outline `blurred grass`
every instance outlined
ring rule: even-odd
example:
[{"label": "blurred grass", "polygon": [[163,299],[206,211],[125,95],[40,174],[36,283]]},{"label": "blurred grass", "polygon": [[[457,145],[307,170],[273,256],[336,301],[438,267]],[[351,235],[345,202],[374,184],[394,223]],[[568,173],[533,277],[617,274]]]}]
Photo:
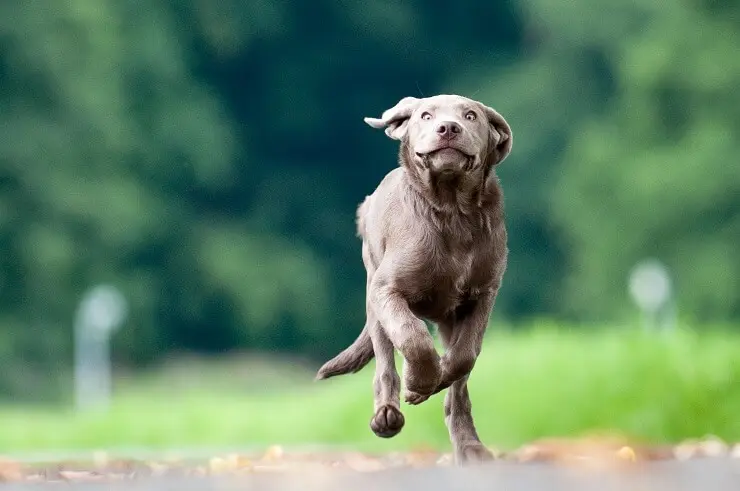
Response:
[{"label": "blurred grass", "polygon": [[[722,330],[690,331],[652,334],[629,329],[593,330],[568,330],[545,326],[523,332],[491,331],[470,382],[474,414],[481,437],[489,445],[507,449],[539,437],[576,435],[599,430],[614,431],[654,443],[713,434],[731,441],[740,440],[740,334]],[[442,396],[436,396],[419,407],[402,406],[407,425],[399,436],[390,440],[377,439],[368,428],[372,407],[372,364],[359,374],[313,384],[313,372],[282,362],[269,368],[268,364],[212,363],[207,370],[192,360],[156,374],[120,381],[113,405],[108,414],[76,415],[71,409],[0,406],[0,452],[129,447],[171,448],[197,446],[243,446],[337,444],[368,450],[396,450],[425,445],[445,450],[449,446],[442,411]]]}]

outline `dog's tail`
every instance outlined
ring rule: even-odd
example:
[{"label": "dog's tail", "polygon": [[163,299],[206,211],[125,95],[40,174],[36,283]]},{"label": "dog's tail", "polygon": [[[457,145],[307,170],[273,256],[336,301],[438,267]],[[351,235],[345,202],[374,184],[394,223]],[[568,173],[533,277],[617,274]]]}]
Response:
[{"label": "dog's tail", "polygon": [[316,380],[321,380],[330,378],[335,376],[358,372],[372,360],[374,356],[374,351],[367,327],[364,327],[360,334],[352,344],[336,356],[324,364],[319,370],[316,376]]}]

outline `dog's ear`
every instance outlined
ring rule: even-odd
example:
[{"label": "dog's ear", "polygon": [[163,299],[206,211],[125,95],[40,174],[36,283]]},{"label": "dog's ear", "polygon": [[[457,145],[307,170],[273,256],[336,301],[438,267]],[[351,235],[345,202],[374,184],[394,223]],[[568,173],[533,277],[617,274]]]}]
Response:
[{"label": "dog's ear", "polygon": [[405,97],[398,102],[395,106],[383,112],[381,119],[371,118],[364,118],[364,121],[373,128],[380,129],[385,128],[385,132],[388,137],[398,140],[402,140],[406,133],[409,120],[414,111],[419,105],[422,100],[412,97]]},{"label": "dog's ear", "polygon": [[502,115],[492,108],[483,105],[489,123],[490,131],[491,145],[489,150],[493,159],[492,165],[498,165],[508,156],[511,151],[513,142],[511,129],[509,125]]}]

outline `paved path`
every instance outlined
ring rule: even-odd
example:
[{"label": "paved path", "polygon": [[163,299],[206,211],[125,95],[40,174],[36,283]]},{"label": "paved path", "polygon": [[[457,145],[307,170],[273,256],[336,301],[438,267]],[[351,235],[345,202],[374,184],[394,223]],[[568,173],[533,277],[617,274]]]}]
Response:
[{"label": "paved path", "polygon": [[364,472],[334,469],[306,472],[258,473],[227,477],[149,477],[125,481],[49,483],[0,483],[0,491],[17,491],[38,489],[101,490],[162,491],[227,491],[231,490],[258,491],[407,491],[509,490],[516,491],[542,490],[553,491],[610,491],[614,490],[641,491],[740,491],[740,460],[727,458],[713,458],[687,461],[665,461],[637,464],[610,470],[601,470],[544,463],[527,463],[497,462],[489,465],[465,468],[445,467],[419,468],[402,468]]}]

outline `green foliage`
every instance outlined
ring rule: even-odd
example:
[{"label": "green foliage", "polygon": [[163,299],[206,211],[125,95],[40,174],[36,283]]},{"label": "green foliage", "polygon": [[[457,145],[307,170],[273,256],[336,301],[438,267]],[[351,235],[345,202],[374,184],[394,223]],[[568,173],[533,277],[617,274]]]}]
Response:
[{"label": "green foliage", "polygon": [[[574,436],[603,431],[617,432],[651,443],[665,443],[712,434],[732,442],[740,439],[740,427],[735,416],[740,410],[740,369],[736,361],[740,353],[738,333],[720,330],[684,331],[653,335],[627,328],[581,332],[543,326],[529,331],[497,331],[491,334],[469,382],[474,414],[481,437],[488,445],[509,449],[541,437]],[[401,405],[407,422],[399,437],[387,441],[374,436],[368,426],[372,410],[372,365],[359,374],[312,384],[312,373],[288,368],[283,361],[272,371],[249,364],[240,369],[238,361],[206,369],[190,361],[182,365],[182,376],[168,369],[168,375],[125,382],[121,387],[109,415],[77,415],[68,411],[22,407],[0,409],[5,426],[0,436],[0,447],[22,451],[148,447],[155,448],[186,448],[190,446],[251,448],[272,445],[344,445],[371,450],[405,449],[425,445],[448,451],[449,443],[444,423],[441,394],[418,406]]]},{"label": "green foliage", "polygon": [[627,313],[626,276],[630,266],[645,255],[663,259],[675,274],[681,314],[704,319],[736,319],[740,314],[737,245],[740,235],[737,151],[740,30],[735,2],[636,2],[521,0],[465,3],[452,10],[438,1],[277,3],[264,1],[155,0],[143,7],[134,1],[42,0],[33,5],[13,0],[0,3],[0,356],[0,397],[44,398],[66,391],[71,357],[71,321],[81,293],[99,281],[119,285],[131,303],[131,320],[115,338],[114,353],[118,365],[139,366],[178,351],[280,350],[325,359],[353,340],[364,322],[364,277],[354,225],[355,207],[395,164],[397,144],[363,124],[362,116],[376,116],[403,96],[458,91],[492,104],[506,116],[514,130],[514,152],[499,169],[505,192],[511,254],[496,314],[514,320],[540,315],[614,319]]},{"label": "green foliage", "polygon": [[[394,165],[394,151],[360,119],[368,111],[378,111],[401,96],[393,87],[417,90],[419,76],[429,88],[437,77],[429,62],[439,57],[449,67],[456,59],[445,40],[428,31],[409,42],[409,52],[399,51],[385,40],[441,19],[434,13],[417,14],[422,1],[400,8],[385,3],[340,5],[330,2],[278,6],[267,2],[156,2],[143,9],[135,2],[46,1],[31,9],[19,1],[0,5],[0,68],[3,141],[0,151],[0,247],[0,302],[8,356],[0,373],[0,395],[57,394],[58,380],[24,389],[17,371],[68,373],[71,355],[71,323],[76,304],[85,289],[101,281],[117,284],[130,299],[132,319],[115,339],[115,359],[125,365],[146,363],[173,350],[223,351],[238,348],[303,351],[326,358],[352,339],[363,323],[363,275],[353,223],[355,207],[369,187]],[[484,32],[467,35],[462,23],[449,33],[459,47],[472,46]],[[516,24],[494,14],[503,27],[493,43],[512,45]],[[51,349],[38,357],[40,332]],[[498,13],[502,6],[482,7],[483,12]]]},{"label": "green foliage", "polygon": [[580,314],[607,316],[624,305],[623,277],[632,264],[646,255],[660,257],[674,272],[679,292],[679,305],[691,315],[704,319],[728,318],[740,314],[740,263],[737,259],[740,227],[740,168],[735,164],[740,144],[734,136],[740,129],[740,97],[735,89],[740,81],[740,61],[736,55],[740,45],[740,31],[736,23],[695,3],[679,2],[669,9],[646,13],[649,25],[610,50],[607,60],[616,88],[604,115],[588,118],[572,133],[570,145],[563,158],[563,170],[553,193],[557,219],[573,246],[573,263],[566,296],[570,307]]},{"label": "green foliage", "polygon": [[738,318],[740,265],[735,254],[740,236],[740,171],[736,165],[739,108],[738,99],[740,28],[730,20],[739,13],[734,2],[674,2],[669,9],[660,1],[613,3],[600,1],[556,2],[549,0],[522,1],[527,42],[512,67],[482,72],[476,67],[451,83],[465,92],[478,92],[510,118],[515,133],[515,151],[499,172],[504,183],[511,234],[512,258],[499,306],[522,315],[539,311],[600,320],[626,315],[629,304],[626,288],[628,270],[640,259],[657,256],[671,268],[678,291],[678,304],[683,315],[706,320]]}]

